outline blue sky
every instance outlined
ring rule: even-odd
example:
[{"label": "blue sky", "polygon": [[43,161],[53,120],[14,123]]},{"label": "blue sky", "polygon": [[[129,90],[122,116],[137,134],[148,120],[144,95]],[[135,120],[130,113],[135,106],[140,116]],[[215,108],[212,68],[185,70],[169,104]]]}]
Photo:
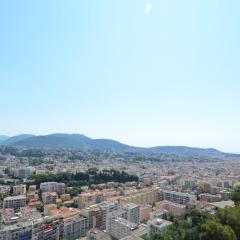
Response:
[{"label": "blue sky", "polygon": [[12,135],[22,133],[46,134],[56,132],[82,133],[95,138],[112,138],[129,144],[141,146],[170,145],[183,145],[207,147],[215,147],[226,151],[240,152],[240,28],[240,2],[223,0],[145,0],[72,0],[68,1],[54,0],[31,1],[3,0],[0,4],[0,121],[0,134]]}]

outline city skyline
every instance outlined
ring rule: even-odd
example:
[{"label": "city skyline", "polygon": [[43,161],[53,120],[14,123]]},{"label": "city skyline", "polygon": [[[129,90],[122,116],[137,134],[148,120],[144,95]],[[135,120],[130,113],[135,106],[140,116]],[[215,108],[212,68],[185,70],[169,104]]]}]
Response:
[{"label": "city skyline", "polygon": [[240,34],[238,26],[240,19],[238,12],[240,5],[238,1],[180,1],[128,1],[114,2],[109,0],[93,1],[50,1],[32,2],[6,1],[0,2],[0,34],[5,37],[0,38],[1,117],[0,122],[0,134],[15,135],[23,133],[46,134],[60,132],[84,134],[93,138],[110,138],[130,145],[141,146],[174,145],[200,147],[213,147],[223,151],[239,153],[240,115],[238,109],[240,102],[239,62],[240,50]]},{"label": "city skyline", "polygon": [[0,1],[0,226],[0,240],[72,240],[76,239],[93,240],[193,240],[240,240],[240,123],[240,80],[240,46],[239,15],[240,1],[210,0],[119,0],[50,0],[32,1],[32,0]]}]

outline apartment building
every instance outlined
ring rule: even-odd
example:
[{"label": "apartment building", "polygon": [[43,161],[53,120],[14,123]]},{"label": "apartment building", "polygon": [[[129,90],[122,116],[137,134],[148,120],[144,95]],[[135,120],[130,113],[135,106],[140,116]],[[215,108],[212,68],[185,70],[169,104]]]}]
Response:
[{"label": "apartment building", "polygon": [[231,198],[231,192],[225,190],[221,190],[223,191],[220,191],[221,199],[224,201],[230,200]]},{"label": "apartment building", "polygon": [[172,191],[167,190],[159,189],[159,199],[161,200],[165,200],[176,203],[180,204],[185,205],[190,201],[192,201],[196,200],[196,196],[192,194],[184,193],[180,192]]},{"label": "apartment building", "polygon": [[0,213],[0,240],[44,240],[54,240],[67,239],[65,240],[77,239],[85,236],[88,229],[88,223],[87,218],[81,216],[78,211],[71,211],[71,209],[67,209],[61,213],[53,216],[49,216],[43,217],[41,213],[34,209],[29,208],[21,208],[20,214],[15,214],[12,209],[3,209]]},{"label": "apartment building", "polygon": [[130,203],[134,203],[140,205],[153,205],[158,199],[158,193],[157,189],[147,189],[147,190],[136,193],[132,195],[120,198],[120,206],[123,207],[127,204]]},{"label": "apartment building", "polygon": [[127,219],[130,222],[134,223],[138,225],[140,221],[140,206],[136,204],[132,203],[125,205],[123,209],[125,212],[124,216],[126,220]]},{"label": "apartment building", "polygon": [[36,191],[37,190],[37,186],[35,185],[29,185],[28,191]]},{"label": "apartment building", "polygon": [[208,194],[206,193],[204,194],[205,193],[199,195],[200,202],[201,201],[212,202],[216,202],[221,201],[221,196],[220,194],[216,195]]},{"label": "apartment building", "polygon": [[115,218],[111,218],[109,222],[108,232],[113,238],[117,239],[121,239],[127,236],[132,235],[134,230],[137,228],[137,224],[129,222],[128,220],[121,218],[116,217],[118,218],[113,217]]},{"label": "apartment building", "polygon": [[64,231],[64,223],[62,218],[58,216],[48,217],[50,216],[43,218],[39,219],[34,222],[33,221],[32,232],[32,240],[58,240],[63,239]]},{"label": "apartment building", "polygon": [[65,192],[65,185],[64,183],[50,182],[45,182],[40,184],[40,189],[42,193],[45,192],[55,192],[59,195],[64,194]]},{"label": "apartment building", "polygon": [[140,221],[141,223],[146,222],[150,219],[150,214],[152,211],[152,207],[148,205],[146,206],[144,206],[140,207]]},{"label": "apartment building", "polygon": [[104,202],[97,205],[100,207],[101,211],[102,221],[101,225],[99,229],[102,230],[106,230],[107,218],[109,214],[113,212],[118,210],[119,209],[119,205],[118,202],[114,201],[116,202]]},{"label": "apartment building", "polygon": [[191,189],[191,190],[197,186],[197,181],[196,180],[186,179],[184,181],[184,186],[189,189]]},{"label": "apartment building", "polygon": [[2,199],[9,196],[10,194],[11,187],[9,186],[4,185],[0,185],[0,199]]},{"label": "apartment building", "polygon": [[154,233],[161,232],[165,231],[168,227],[172,225],[172,222],[162,219],[158,218],[156,218],[151,220],[150,219],[147,223],[148,229],[148,236],[149,238],[152,237]]},{"label": "apartment building", "polygon": [[179,204],[164,200],[165,201],[157,202],[155,205],[156,210],[167,210],[172,216],[177,217],[184,216],[186,213],[186,205]]},{"label": "apartment building", "polygon": [[119,205],[118,202],[114,201],[116,202],[105,202],[93,205],[89,207],[82,209],[81,212],[82,215],[88,218],[89,224],[89,228],[97,228],[101,230],[105,230],[106,228],[107,218],[109,214],[119,209]]},{"label": "apartment building", "polygon": [[14,196],[19,195],[25,195],[26,193],[26,185],[22,184],[18,185],[13,186],[13,195],[16,195]]},{"label": "apartment building", "polygon": [[35,168],[33,167],[21,167],[23,168],[19,168],[15,170],[15,176],[18,178],[22,179],[26,179],[33,175],[35,171]]},{"label": "apartment building", "polygon": [[16,211],[20,209],[22,207],[26,206],[26,196],[22,195],[17,195],[19,196],[10,196],[6,198],[4,198],[3,203],[3,208],[11,208],[15,210],[13,211]]},{"label": "apartment building", "polygon": [[31,209],[27,207],[22,207],[24,208],[21,208],[19,213],[17,214],[14,213],[13,209],[2,209],[0,221],[0,240],[12,240],[21,239],[28,240],[33,239],[32,230],[32,226],[37,219],[41,219],[42,218],[40,213],[33,209]]},{"label": "apartment building", "polygon": [[106,198],[102,193],[96,192],[89,192],[85,193],[82,193],[77,197],[74,198],[74,202],[76,206],[81,209],[82,208],[87,207],[87,206],[104,202]]},{"label": "apartment building", "polygon": [[57,200],[57,196],[56,192],[43,192],[42,195],[42,201],[44,205],[51,204],[56,204]]},{"label": "apartment building", "polygon": [[5,226],[0,229],[0,240],[14,240],[18,239],[31,240],[32,238],[32,222],[30,221],[27,222],[17,223]]},{"label": "apartment building", "polygon": [[101,228],[102,224],[103,226],[103,221],[101,209],[98,205],[94,205],[87,208],[82,209],[81,211],[81,215],[82,215],[88,219],[89,227],[89,229],[94,228],[102,229]]},{"label": "apartment building", "polygon": [[61,195],[65,193],[65,189],[66,189],[65,183],[58,183],[57,187],[57,191],[58,195]]},{"label": "apartment building", "polygon": [[88,222],[87,218],[78,214],[77,215],[71,216],[64,219],[63,220],[64,226],[63,235],[63,239],[69,240],[76,239],[86,236],[86,235],[88,228]]},{"label": "apartment building", "polygon": [[225,180],[221,181],[218,181],[217,184],[218,187],[229,188],[233,185],[232,182],[233,181],[227,180],[223,181]]},{"label": "apartment building", "polygon": [[60,194],[60,199],[63,201],[70,201],[71,199],[71,195],[69,194],[62,194],[61,196]]},{"label": "apartment building", "polygon": [[87,233],[87,239],[90,240],[112,240],[111,236],[104,232],[98,229],[90,229]]}]

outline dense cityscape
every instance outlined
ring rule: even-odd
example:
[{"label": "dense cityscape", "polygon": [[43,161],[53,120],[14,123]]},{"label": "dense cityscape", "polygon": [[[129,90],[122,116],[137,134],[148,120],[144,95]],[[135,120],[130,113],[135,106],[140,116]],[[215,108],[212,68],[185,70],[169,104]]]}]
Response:
[{"label": "dense cityscape", "polygon": [[240,201],[240,163],[238,155],[223,158],[203,156],[192,156],[144,153],[119,152],[92,150],[85,151],[74,149],[59,149],[27,148],[8,145],[1,145],[0,150],[0,202],[1,206],[0,215],[0,240],[23,239],[43,239],[47,240],[60,239],[91,239],[102,240],[118,239],[135,240],[146,239],[151,240],[186,239],[240,239],[239,230],[240,209],[237,205]]},{"label": "dense cityscape", "polygon": [[240,35],[240,0],[39,0],[0,0],[0,240],[240,240]]}]

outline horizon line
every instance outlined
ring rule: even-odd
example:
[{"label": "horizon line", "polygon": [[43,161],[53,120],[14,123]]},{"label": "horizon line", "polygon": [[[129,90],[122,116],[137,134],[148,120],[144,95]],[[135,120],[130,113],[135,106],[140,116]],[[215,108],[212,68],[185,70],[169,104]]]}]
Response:
[{"label": "horizon line", "polygon": [[57,134],[76,135],[82,135],[91,139],[94,140],[102,139],[116,141],[122,144],[127,145],[132,147],[145,148],[165,147],[186,147],[190,148],[207,149],[214,149],[224,153],[233,154],[240,154],[240,153],[236,152],[222,150],[216,147],[204,147],[197,145],[199,146],[176,144],[178,145],[172,144],[160,145],[142,146],[144,145],[138,146],[134,144],[126,143],[125,143],[119,140],[116,140],[112,138],[94,138],[90,137],[87,135],[86,134],[73,132],[74,133],[62,132],[56,132],[52,133],[43,134],[29,133],[20,133],[15,135],[1,134],[0,135],[0,136],[4,136],[10,138],[15,137],[21,135],[32,135],[36,137],[41,136],[47,136]]}]

